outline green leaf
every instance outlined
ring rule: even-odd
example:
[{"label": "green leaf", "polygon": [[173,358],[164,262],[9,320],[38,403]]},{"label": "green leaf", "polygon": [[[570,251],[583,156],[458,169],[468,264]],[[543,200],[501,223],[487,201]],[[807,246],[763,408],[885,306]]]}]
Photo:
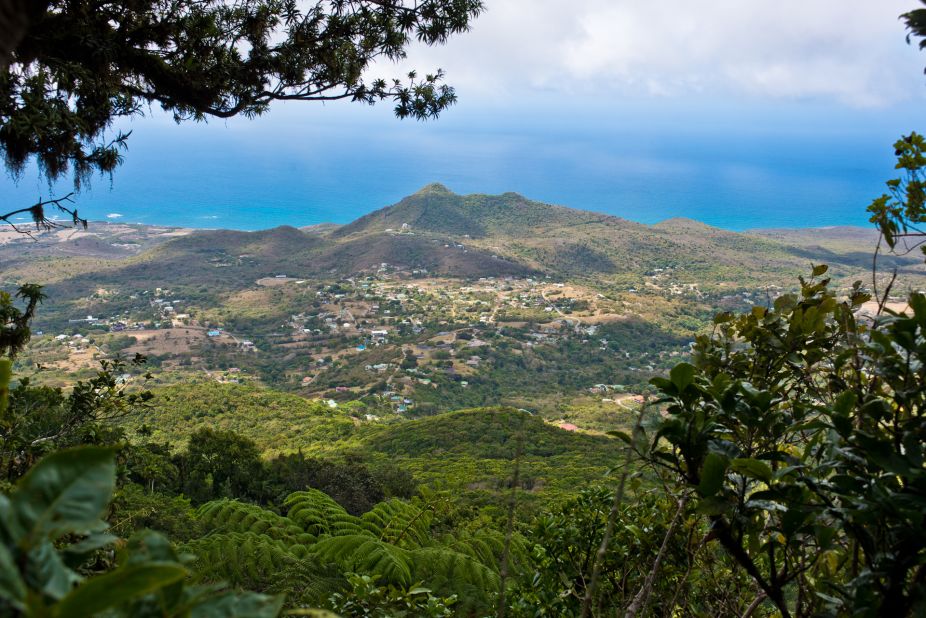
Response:
[{"label": "green leaf", "polygon": [[61,553],[66,564],[71,568],[77,568],[81,564],[88,559],[91,553],[97,550],[112,544],[119,538],[109,533],[95,533],[80,541],[63,549]]},{"label": "green leaf", "polygon": [[669,380],[665,378],[656,376],[650,379],[650,383],[664,393],[672,395],[675,391],[673,383]]},{"label": "green leaf", "polygon": [[829,267],[824,264],[820,264],[822,265],[817,265],[813,266],[812,274],[814,277],[822,275],[827,272]]},{"label": "green leaf", "polygon": [[617,438],[628,444],[632,444],[632,439],[629,433],[619,430],[607,431],[607,435]]},{"label": "green leaf", "polygon": [[55,539],[67,533],[84,532],[102,527],[100,519],[110,500],[115,485],[115,449],[86,446],[57,451],[41,460],[21,480],[11,498],[13,514],[16,520],[19,535],[29,535],[29,544],[38,542],[43,538]]},{"label": "green leaf", "polygon": [[748,477],[760,480],[767,483],[771,482],[773,474],[772,469],[764,462],[756,459],[738,458],[731,461],[730,468],[734,471]]},{"label": "green leaf", "polygon": [[716,453],[709,453],[705,459],[701,472],[698,488],[698,493],[704,497],[709,497],[714,495],[721,489],[728,464],[727,458]]},{"label": "green leaf", "polygon": [[694,377],[696,373],[696,368],[692,365],[688,363],[680,363],[671,369],[670,374],[670,380],[680,393],[686,388],[694,382]]},{"label": "green leaf", "polygon": [[[284,600],[282,596],[270,596],[253,593],[229,593],[210,598],[192,608],[189,618],[276,618],[280,613]],[[333,616],[333,614],[322,613],[317,615],[321,617]]]},{"label": "green leaf", "polygon": [[59,618],[81,618],[99,613],[107,609],[129,602],[182,579],[187,575],[186,569],[175,563],[153,563],[124,566],[109,573],[92,578],[70,592],[57,606]]},{"label": "green leaf", "polygon": [[698,502],[696,510],[699,513],[710,516],[715,515],[721,515],[730,510],[731,505],[728,501],[716,496],[704,498]]},{"label": "green leaf", "polygon": [[23,602],[27,594],[26,587],[19,573],[19,570],[9,549],[4,545],[0,543],[0,598],[4,599],[10,603],[14,608],[22,610],[24,606]]},{"label": "green leaf", "polygon": [[29,584],[30,588],[39,590],[44,594],[54,599],[60,599],[66,596],[74,586],[81,578],[76,572],[68,568],[52,543],[46,540],[32,546],[26,554],[25,573],[25,579]]}]

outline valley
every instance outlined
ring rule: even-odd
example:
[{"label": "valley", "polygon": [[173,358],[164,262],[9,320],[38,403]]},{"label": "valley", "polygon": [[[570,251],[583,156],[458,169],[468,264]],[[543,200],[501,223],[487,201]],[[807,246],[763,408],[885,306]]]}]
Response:
[{"label": "valley", "polygon": [[[868,248],[877,238],[872,231],[849,228],[757,231],[742,235],[679,219],[648,227],[613,217],[533,202],[515,194],[457,196],[440,185],[430,185],[398,203],[346,225],[272,229],[260,232],[206,231],[100,223],[85,231],[63,230],[39,241],[5,236],[0,243],[0,281],[8,288],[28,280],[44,284],[49,297],[33,327],[37,331],[19,366],[40,383],[66,385],[76,378],[92,376],[100,359],[144,355],[157,380],[168,385],[191,378],[282,390],[311,399],[363,403],[366,417],[421,416],[472,406],[511,405],[587,431],[607,431],[629,412],[628,402],[649,391],[648,381],[686,357],[695,336],[709,328],[715,313],[769,304],[777,295],[794,289],[813,263],[829,263],[836,285],[847,290],[852,280],[870,278]],[[913,259],[891,258],[900,275],[897,294],[924,281]]]}]

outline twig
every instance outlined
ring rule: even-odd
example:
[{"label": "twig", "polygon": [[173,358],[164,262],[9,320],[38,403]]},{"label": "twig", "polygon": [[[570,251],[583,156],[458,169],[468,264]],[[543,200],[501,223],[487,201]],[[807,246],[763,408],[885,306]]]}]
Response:
[{"label": "twig", "polygon": [[764,592],[760,592],[757,596],[746,609],[741,616],[741,618],[750,618],[754,612],[767,598],[767,594]]},{"label": "twig", "polygon": [[30,232],[19,228],[11,219],[14,215],[29,213],[38,231],[49,231],[53,229],[64,227],[55,220],[46,217],[46,206],[52,206],[59,211],[70,216],[74,226],[80,225],[86,230],[89,221],[80,217],[76,208],[72,209],[63,205],[67,203],[74,203],[72,192],[60,198],[48,200],[39,199],[37,203],[29,207],[12,211],[0,216],[0,221],[4,221],[11,226],[14,231],[34,238]]}]

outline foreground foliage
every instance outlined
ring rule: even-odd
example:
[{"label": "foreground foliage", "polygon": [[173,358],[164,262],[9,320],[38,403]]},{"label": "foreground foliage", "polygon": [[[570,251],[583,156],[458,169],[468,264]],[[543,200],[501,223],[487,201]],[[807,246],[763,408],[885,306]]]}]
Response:
[{"label": "foreground foliage", "polygon": [[100,551],[114,544],[117,538],[106,532],[108,526],[102,519],[115,485],[115,454],[112,448],[79,447],[58,451],[39,462],[20,481],[9,497],[0,497],[0,613],[6,615],[22,613],[35,616],[82,617],[106,613],[110,616],[232,616],[270,618],[278,614],[283,598],[248,593],[226,592],[215,586],[189,586],[184,581],[189,572],[165,538],[155,533],[144,533],[131,538],[113,561],[111,551]]}]

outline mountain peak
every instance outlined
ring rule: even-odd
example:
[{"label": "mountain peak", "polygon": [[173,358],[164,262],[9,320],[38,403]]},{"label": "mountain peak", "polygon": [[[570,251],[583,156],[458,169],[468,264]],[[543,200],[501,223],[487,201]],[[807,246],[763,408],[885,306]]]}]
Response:
[{"label": "mountain peak", "polygon": [[451,195],[454,193],[444,185],[438,182],[434,182],[426,185],[416,192],[415,195],[434,194],[444,194]]}]

